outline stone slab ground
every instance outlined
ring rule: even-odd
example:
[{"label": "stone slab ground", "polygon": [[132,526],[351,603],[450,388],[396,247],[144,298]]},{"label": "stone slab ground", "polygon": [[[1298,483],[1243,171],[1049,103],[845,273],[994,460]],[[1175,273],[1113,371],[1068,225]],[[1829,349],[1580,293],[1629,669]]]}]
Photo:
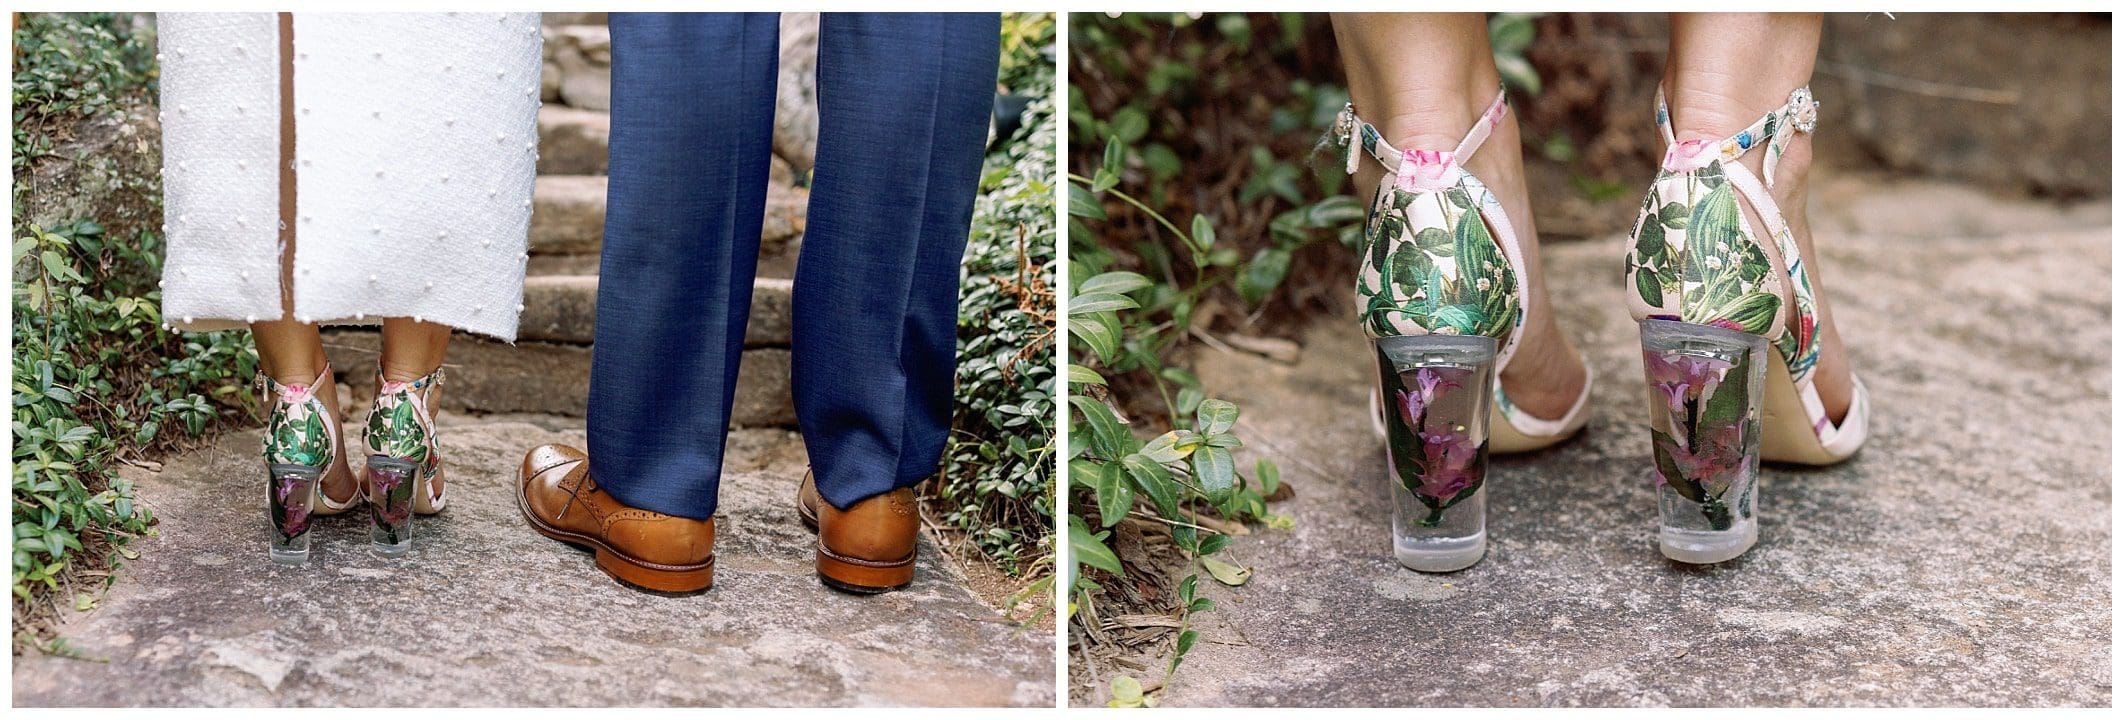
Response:
[{"label": "stone slab ground", "polygon": [[[1488,558],[1462,573],[1427,575],[1401,569],[1389,553],[1383,449],[1368,424],[1366,342],[1349,317],[1324,319],[1308,335],[1296,365],[1205,349],[1196,369],[1212,393],[1240,404],[1245,468],[1260,454],[1275,457],[1297,496],[1273,508],[1295,518],[1295,529],[1240,536],[1226,558],[1256,569],[1248,586],[1211,589],[1219,609],[1201,616],[1202,638],[1158,700],[1164,705],[1624,705],[2109,705],[2111,701],[2110,212],[2107,202],[2064,206],[2004,201],[1956,187],[1875,184],[1851,179],[1849,201],[1823,202],[1814,212],[1837,318],[1875,402],[1873,440],[1854,460],[1828,469],[1764,468],[1761,544],[1739,560],[1700,569],[1669,562],[1658,554],[1635,329],[1620,304],[1623,240],[1612,238],[1543,248],[1562,324],[1594,368],[1593,417],[1585,435],[1549,451],[1501,459],[1491,466]],[[1101,701],[1108,677],[1077,677],[1077,701]]]},{"label": "stone slab ground", "polygon": [[266,561],[257,431],[234,433],[134,479],[160,519],[160,536],[144,540],[99,608],[71,618],[59,634],[87,660],[30,655],[14,659],[13,700],[20,706],[249,705],[509,705],[513,706],[694,705],[1053,705],[1053,644],[1047,630],[1016,627],[975,596],[939,548],[925,538],[913,587],[866,598],[827,590],[813,576],[810,535],[790,507],[805,462],[800,438],[786,430],[738,430],[732,436],[718,519],[719,565],[714,589],[691,596],[649,594],[622,587],[595,568],[589,554],[538,536],[520,518],[510,486],[524,450],[544,441],[584,442],[579,420],[542,416],[467,417],[443,415],[452,505],[436,519],[416,520],[415,550],[404,559],[381,559],[366,551],[366,519],[358,514],[322,520],[309,566],[279,569]]}]

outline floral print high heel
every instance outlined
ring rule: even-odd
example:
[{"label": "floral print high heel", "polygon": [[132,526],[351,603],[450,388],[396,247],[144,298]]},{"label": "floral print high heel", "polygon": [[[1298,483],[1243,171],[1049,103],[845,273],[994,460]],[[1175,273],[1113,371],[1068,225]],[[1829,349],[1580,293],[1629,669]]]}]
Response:
[{"label": "floral print high heel", "polygon": [[1541,419],[1511,405],[1496,378],[1518,347],[1525,318],[1522,300],[1529,293],[1516,233],[1496,196],[1460,163],[1476,152],[1509,110],[1503,89],[1453,152],[1396,150],[1348,105],[1339,116],[1333,137],[1346,151],[1346,172],[1356,174],[1362,156],[1369,155],[1388,171],[1370,203],[1364,232],[1366,247],[1355,290],[1359,319],[1373,343],[1378,376],[1373,419],[1386,438],[1394,504],[1392,540],[1396,557],[1404,566],[1421,571],[1448,572],[1472,566],[1486,553],[1485,480],[1488,452],[1538,449],[1564,440],[1586,424],[1589,383],[1563,418]]},{"label": "floral print high heel", "polygon": [[433,416],[429,408],[444,376],[440,368],[413,381],[391,381],[379,377],[379,392],[366,421],[364,443],[368,458],[363,489],[370,509],[372,549],[386,556],[402,555],[411,548],[413,514],[431,515],[443,511],[446,501]]},{"label": "floral print high heel", "polygon": [[322,486],[322,481],[341,461],[340,425],[318,392],[334,392],[335,384],[328,366],[309,384],[283,384],[262,373],[254,381],[269,408],[261,452],[267,469],[269,519],[272,529],[268,556],[278,564],[299,565],[308,562],[311,524],[316,516],[339,514],[351,508],[359,497],[359,493],[344,501],[334,501]]},{"label": "floral print high heel", "polygon": [[[1809,271],[1789,228],[1767,190],[1775,185],[1778,165],[1796,134],[1814,131],[1818,105],[1806,86],[1792,91],[1786,103],[1724,141],[1676,141],[1662,88],[1655,120],[1669,148],[1634,225],[1625,270],[1629,309],[1639,323],[1649,397],[1653,468],[1660,506],[1659,546],[1664,556],[1687,563],[1713,563],[1737,558],[1756,543],[1760,460],[1823,465],[1849,458],[1866,441],[1869,403],[1865,387],[1854,376],[1851,406],[1840,423],[1829,419],[1814,381],[1820,345],[1815,297]],[[1761,180],[1739,161],[1757,147],[1767,153]],[[1744,214],[1750,208],[1769,236],[1765,243]]]}]

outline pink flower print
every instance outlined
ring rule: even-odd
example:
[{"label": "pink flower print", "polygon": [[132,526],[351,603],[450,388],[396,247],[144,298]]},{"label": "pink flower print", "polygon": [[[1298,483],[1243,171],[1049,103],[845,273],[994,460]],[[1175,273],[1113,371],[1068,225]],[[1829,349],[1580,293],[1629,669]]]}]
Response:
[{"label": "pink flower print", "polygon": [[1707,323],[1708,325],[1741,332],[1747,332],[1746,328],[1737,322],[1727,318],[1718,318]]},{"label": "pink flower print", "polygon": [[283,386],[283,401],[289,404],[298,404],[308,401],[314,394],[314,387],[307,385],[296,384]]},{"label": "pink flower print", "polygon": [[1480,474],[1475,462],[1477,447],[1471,438],[1462,431],[1422,432],[1426,462],[1421,488],[1423,494],[1439,500],[1449,500],[1479,482]]},{"label": "pink flower print", "polygon": [[1686,402],[1688,398],[1688,386],[1678,382],[1663,382],[1654,384],[1654,388],[1662,394],[1670,411],[1677,413],[1684,412]]},{"label": "pink flower print", "polygon": [[1662,167],[1666,170],[1674,172],[1690,172],[1709,165],[1717,157],[1709,140],[1690,140],[1680,142],[1670,146],[1666,155],[1662,162]]},{"label": "pink flower print", "polygon": [[1500,123],[1504,116],[1506,111],[1506,103],[1499,102],[1492,105],[1485,113],[1483,118],[1491,127],[1495,127]]},{"label": "pink flower print", "polygon": [[411,384],[404,381],[387,381],[381,387],[379,391],[379,395],[394,395],[405,391]]},{"label": "pink flower print", "polygon": [[1704,427],[1699,430],[1699,448],[1677,447],[1670,453],[1676,466],[1685,478],[1698,484],[1714,494],[1721,494],[1741,462],[1742,426],[1738,423],[1724,423]]},{"label": "pink flower print", "polygon": [[1442,151],[1422,151],[1412,150],[1403,152],[1402,162],[1396,176],[1396,186],[1403,190],[1418,190],[1439,191],[1451,186],[1451,172],[1457,165],[1457,160],[1452,152]]}]

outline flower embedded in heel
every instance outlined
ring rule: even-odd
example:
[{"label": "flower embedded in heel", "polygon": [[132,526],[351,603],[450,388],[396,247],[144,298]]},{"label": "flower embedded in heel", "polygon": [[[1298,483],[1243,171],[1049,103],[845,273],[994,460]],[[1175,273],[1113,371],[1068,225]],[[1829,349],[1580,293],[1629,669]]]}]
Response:
[{"label": "flower embedded in heel", "polygon": [[[1658,480],[1662,552],[1672,559],[1695,563],[1721,562],[1743,554],[1755,542],[1758,463],[1764,460],[1822,465],[1845,460],[1865,441],[1868,409],[1863,385],[1851,378],[1855,391],[1850,409],[1841,420],[1830,419],[1815,384],[1821,339],[1813,274],[1771,195],[1780,162],[1798,134],[1813,131],[1817,107],[1806,87],[1792,92],[1788,102],[1724,141],[1676,140],[1663,92],[1656,117],[1669,149],[1633,226],[1625,270],[1627,303],[1640,326],[1650,398],[1653,471]],[[1756,148],[1766,155],[1760,180],[1741,160]]]},{"label": "flower embedded in heel", "polygon": [[273,528],[269,551],[270,558],[277,564],[299,565],[307,562],[310,550],[310,526],[319,493],[321,472],[319,468],[297,464],[274,463],[268,466],[269,485],[268,496],[269,519]]},{"label": "flower embedded in heel", "polygon": [[379,380],[379,392],[365,425],[364,442],[368,457],[364,488],[370,510],[372,548],[380,554],[391,556],[401,555],[410,550],[413,532],[413,515],[438,513],[446,505],[433,417],[428,407],[443,377],[441,369],[411,381]]},{"label": "flower embedded in heel", "polygon": [[275,563],[292,565],[307,563],[311,542],[310,527],[322,504],[330,503],[320,484],[327,471],[338,463],[339,451],[338,425],[316,391],[333,387],[329,367],[309,384],[283,384],[261,373],[255,382],[270,407],[262,444],[262,454],[267,472],[267,495],[270,526],[269,556]]},{"label": "flower embedded in heel", "polygon": [[1444,335],[1388,336],[1374,342],[1387,436],[1387,459],[1393,481],[1392,537],[1396,559],[1407,568],[1427,572],[1451,572],[1474,565],[1486,552],[1485,485],[1496,343],[1492,338]]},{"label": "flower embedded in heel", "polygon": [[1762,397],[1770,343],[1763,337],[1719,327],[1649,319],[1639,326],[1649,394],[1650,422],[1660,515],[1659,545],[1663,554],[1676,561],[1705,564],[1730,560],[1752,547],[1757,538],[1755,502],[1758,479]]}]

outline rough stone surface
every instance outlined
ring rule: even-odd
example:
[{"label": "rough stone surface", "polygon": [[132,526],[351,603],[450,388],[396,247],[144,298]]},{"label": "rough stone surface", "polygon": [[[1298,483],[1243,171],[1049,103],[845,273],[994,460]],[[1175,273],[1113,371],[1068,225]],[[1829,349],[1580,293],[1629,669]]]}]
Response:
[{"label": "rough stone surface", "polygon": [[[542,276],[526,277],[524,301],[526,308],[520,319],[519,340],[577,344],[590,344],[594,339],[598,277],[594,275]],[[763,278],[754,281],[753,299],[745,337],[746,347],[787,346],[791,341],[791,280]]]},{"label": "rough stone surface", "polygon": [[818,132],[816,74],[816,62],[820,15],[815,12],[785,12],[780,15],[780,57],[773,148],[775,154],[789,163],[798,172],[808,172],[813,168]]},{"label": "rough stone surface", "polygon": [[[479,338],[460,336],[453,339],[445,367],[448,373],[440,404],[445,410],[484,413],[534,413],[582,417],[588,396],[591,347],[525,341],[514,346]],[[797,421],[789,391],[789,350],[781,348],[756,348],[743,352],[731,422],[738,427],[794,427]],[[378,336],[374,330],[332,330],[325,333],[324,341],[332,367],[339,369],[339,380],[353,387],[356,397],[369,397],[374,391]]]},{"label": "rough stone surface", "polygon": [[1815,88],[1822,99],[1823,126],[1839,129],[1820,135],[1820,157],[1871,161],[1886,168],[1940,178],[1978,182],[1998,189],[2080,197],[2107,197],[2111,186],[2111,20],[2100,14],[1975,13],[1899,13],[1892,19],[1878,13],[1831,13],[1825,22]]},{"label": "rough stone surface", "polygon": [[406,557],[385,560],[366,551],[367,519],[359,513],[320,520],[309,565],[282,569],[267,562],[257,431],[236,433],[133,479],[160,519],[159,535],[134,544],[141,552],[95,611],[72,617],[61,632],[71,646],[96,662],[35,655],[15,658],[12,688],[18,706],[494,706],[663,706],[1052,705],[1054,668],[1051,641],[1038,633],[1022,633],[974,596],[934,543],[923,544],[914,586],[904,591],[865,598],[827,590],[814,577],[811,536],[789,506],[807,460],[795,432],[764,430],[734,432],[721,488],[716,586],[705,593],[681,596],[644,593],[621,586],[594,567],[590,554],[539,536],[522,521],[511,489],[523,451],[542,442],[585,442],[578,420],[543,417],[468,418],[446,414],[442,419],[453,502],[442,515],[415,520],[415,549]]},{"label": "rough stone surface", "polygon": [[607,25],[609,15],[605,12],[543,12],[541,16],[541,23],[548,26],[591,25]]},{"label": "rough stone surface", "polygon": [[558,92],[560,99],[569,106],[587,110],[610,111],[611,45],[609,27],[598,25],[574,25],[547,29],[547,40],[554,62],[560,74]]},{"label": "rough stone surface", "polygon": [[[606,205],[607,177],[602,175],[540,175],[535,183],[533,214],[529,234],[530,251],[535,254],[577,254],[594,255],[600,252]],[[791,277],[796,249],[794,245],[805,229],[805,217],[809,200],[808,190],[770,178],[761,229],[761,275],[769,277]]]},{"label": "rough stone surface", "polygon": [[[1273,456],[1297,497],[1271,507],[1295,518],[1295,529],[1239,536],[1225,558],[1256,569],[1251,583],[1235,590],[1202,581],[1219,609],[1199,616],[1203,635],[1160,700],[1163,705],[1682,705],[2106,705],[2111,704],[2110,207],[1987,202],[2005,222],[1983,223],[1962,189],[1900,185],[1819,204],[1816,222],[1828,291],[1876,408],[1871,442],[1856,458],[1834,468],[1765,467],[1761,543],[1741,559],[1701,569],[1668,562],[1657,551],[1636,330],[1621,307],[1620,238],[1542,248],[1562,327],[1589,359],[1595,377],[1589,431],[1553,450],[1497,459],[1491,467],[1488,557],[1458,574],[1428,575],[1402,569],[1389,552],[1382,445],[1369,426],[1366,342],[1349,316],[1321,320],[1295,367],[1250,355],[1203,351],[1196,370],[1212,394],[1240,404],[1241,468]],[[1102,701],[1107,677],[1076,679],[1078,702]],[[2048,216],[2031,231],[2018,217]],[[1838,217],[1871,218],[1859,230]]]},{"label": "rough stone surface", "polygon": [[610,119],[607,113],[573,108],[557,105],[545,105],[540,108],[537,119],[539,132],[539,154],[537,169],[538,175],[605,175],[607,167],[607,149],[610,131]]}]

